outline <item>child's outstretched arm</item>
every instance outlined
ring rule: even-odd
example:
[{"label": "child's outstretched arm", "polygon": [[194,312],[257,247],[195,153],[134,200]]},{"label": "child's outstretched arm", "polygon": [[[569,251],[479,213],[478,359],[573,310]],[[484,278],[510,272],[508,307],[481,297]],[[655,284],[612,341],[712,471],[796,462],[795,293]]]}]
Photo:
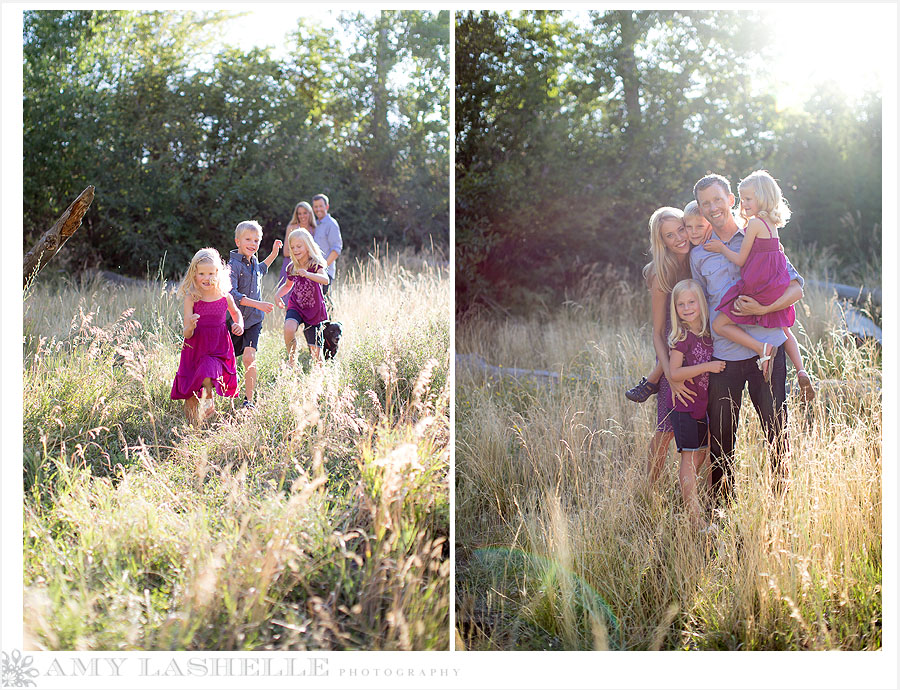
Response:
[{"label": "child's outstretched arm", "polygon": [[193,334],[200,316],[200,315],[193,312],[194,301],[191,297],[186,296],[184,301],[183,322],[183,335],[185,339],[189,339]]},{"label": "child's outstretched arm", "polygon": [[285,282],[277,292],[275,298],[275,302],[276,306],[280,309],[284,309],[285,305],[283,301],[283,297],[293,288],[293,282],[290,275],[288,278]]},{"label": "child's outstretched arm", "polygon": [[671,376],[671,381],[675,381],[679,382],[707,373],[720,373],[726,366],[724,361],[714,360],[686,367],[682,366],[684,361],[684,354],[679,350],[675,349],[671,349],[669,355],[669,360]]},{"label": "child's outstretched arm", "polygon": [[275,239],[272,250],[268,256],[262,262],[269,268],[273,262],[278,255],[280,250],[283,245],[282,241],[279,239]]},{"label": "child's outstretched arm", "polygon": [[765,228],[765,224],[758,219],[754,218],[750,222],[747,227],[739,252],[735,252],[729,248],[717,238],[713,237],[702,246],[709,251],[722,254],[733,263],[743,268],[755,240]]},{"label": "child's outstretched arm", "polygon": [[330,282],[327,274],[325,268],[321,266],[317,266],[317,270],[314,272],[301,269],[298,275],[302,277],[306,277],[315,282],[326,285]]},{"label": "child's outstretched arm", "polygon": [[230,294],[226,294],[227,307],[233,322],[231,329],[232,333],[239,336],[242,335],[244,329],[242,312],[237,307],[234,300]]}]

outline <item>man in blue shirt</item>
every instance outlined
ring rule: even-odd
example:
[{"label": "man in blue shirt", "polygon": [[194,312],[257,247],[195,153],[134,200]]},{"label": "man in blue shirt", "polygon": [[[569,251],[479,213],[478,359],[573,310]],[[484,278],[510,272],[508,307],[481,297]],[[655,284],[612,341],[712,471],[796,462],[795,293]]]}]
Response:
[{"label": "man in blue shirt", "polygon": [[[713,358],[725,361],[727,366],[722,372],[710,374],[708,412],[709,420],[712,486],[716,501],[720,502],[723,496],[730,497],[733,488],[734,445],[745,384],[770,445],[770,457],[777,482],[781,483],[784,471],[781,461],[788,448],[785,433],[787,419],[786,398],[786,365],[783,345],[787,338],[782,329],[757,326],[744,326],[749,335],[776,348],[772,366],[771,382],[767,383],[757,364],[758,354],[713,332]],[[735,198],[725,177],[713,173],[699,180],[694,187],[694,196],[704,217],[712,226],[713,233],[729,248],[739,252],[744,235],[736,223],[733,211]],[[702,286],[707,297],[711,319],[723,295],[740,278],[740,268],[721,254],[709,252],[701,245],[692,249],[690,257],[692,276]],[[740,296],[734,307],[744,314],[758,315],[786,308],[803,297],[802,278],[789,263],[788,270],[792,280],[782,297],[771,305],[763,306],[749,296]]]},{"label": "man in blue shirt", "polygon": [[343,245],[339,226],[336,220],[328,213],[329,205],[329,198],[323,194],[316,194],[312,199],[312,207],[317,220],[317,224],[314,230],[313,238],[322,251],[327,263],[326,270],[329,277],[329,284],[323,287],[323,295],[327,295],[329,289],[334,282],[335,274],[335,262],[342,250]]}]

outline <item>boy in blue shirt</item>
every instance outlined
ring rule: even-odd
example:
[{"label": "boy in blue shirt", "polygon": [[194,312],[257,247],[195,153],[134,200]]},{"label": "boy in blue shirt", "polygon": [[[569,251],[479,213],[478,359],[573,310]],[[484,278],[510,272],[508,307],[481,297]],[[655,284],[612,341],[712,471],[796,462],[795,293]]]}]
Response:
[{"label": "boy in blue shirt", "polygon": [[256,356],[264,315],[274,310],[274,303],[261,301],[261,279],[278,255],[283,243],[276,238],[271,253],[260,263],[256,256],[263,234],[261,226],[255,221],[243,221],[235,227],[235,242],[237,249],[231,250],[229,258],[232,285],[231,294],[243,315],[244,321],[244,330],[241,336],[231,335],[236,358],[243,363],[245,370],[245,398],[242,404],[243,408],[253,408],[253,394],[257,379]]}]

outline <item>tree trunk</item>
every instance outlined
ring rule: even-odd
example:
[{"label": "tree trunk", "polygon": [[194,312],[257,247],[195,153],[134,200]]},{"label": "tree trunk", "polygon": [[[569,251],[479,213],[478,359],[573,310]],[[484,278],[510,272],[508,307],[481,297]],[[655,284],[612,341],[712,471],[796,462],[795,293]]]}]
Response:
[{"label": "tree trunk", "polygon": [[635,46],[638,36],[634,18],[631,11],[617,11],[615,14],[620,26],[621,43],[618,50],[619,74],[622,80],[626,110],[626,120],[628,124],[626,133],[630,141],[634,141],[641,127],[641,112],[639,98],[640,83],[636,65]]},{"label": "tree trunk", "polygon": [[69,237],[71,237],[80,226],[83,218],[94,198],[94,186],[88,186],[70,205],[51,228],[43,235],[29,252],[25,255],[23,265],[23,278],[26,285],[56,254]]}]

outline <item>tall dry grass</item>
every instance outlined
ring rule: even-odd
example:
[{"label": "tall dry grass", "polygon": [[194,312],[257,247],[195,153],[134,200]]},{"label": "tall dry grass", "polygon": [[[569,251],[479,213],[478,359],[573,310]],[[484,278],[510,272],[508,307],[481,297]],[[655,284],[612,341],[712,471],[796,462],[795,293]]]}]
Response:
[{"label": "tall dry grass", "polygon": [[478,352],[497,365],[561,371],[561,382],[553,385],[457,369],[456,413],[457,648],[474,649],[873,649],[881,647],[881,352],[873,345],[860,346],[844,331],[837,303],[808,289],[795,328],[813,379],[841,379],[842,385],[824,385],[812,406],[789,398],[789,488],[781,500],[773,494],[766,446],[756,415],[745,395],[737,444],[735,502],[719,516],[720,538],[710,542],[693,531],[681,504],[674,444],[663,480],[651,488],[645,476],[648,447],[655,423],[655,398],[640,406],[626,400],[623,393],[654,363],[647,322],[649,301],[644,290],[611,280],[604,291],[594,290],[559,311],[520,321],[484,320],[457,329],[457,352]]},{"label": "tall dry grass", "polygon": [[[266,316],[260,347],[256,410],[238,411],[229,400],[218,399],[216,418],[202,430],[186,426],[180,402],[168,399],[181,345],[180,305],[171,292],[156,284],[125,288],[98,282],[30,286],[24,298],[25,634],[32,648],[85,650],[444,649],[449,647],[449,390],[448,385],[450,296],[448,270],[424,257],[373,255],[345,272],[334,294],[333,316],[345,324],[339,357],[318,370],[305,359],[297,369],[286,368],[279,313]],[[264,280],[264,296],[274,294],[274,276]]]}]

